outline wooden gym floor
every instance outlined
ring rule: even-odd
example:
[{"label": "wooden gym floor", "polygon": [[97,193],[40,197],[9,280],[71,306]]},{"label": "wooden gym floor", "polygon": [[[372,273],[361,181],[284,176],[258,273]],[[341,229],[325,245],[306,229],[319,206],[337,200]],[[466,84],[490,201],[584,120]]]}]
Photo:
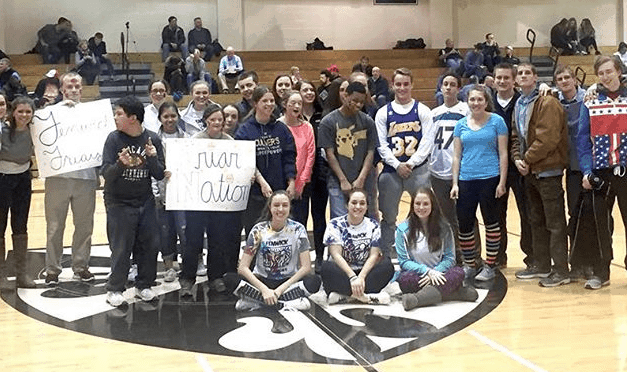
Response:
[{"label": "wooden gym floor", "polygon": [[[612,266],[611,285],[596,291],[584,290],[582,282],[551,289],[540,288],[535,281],[518,281],[513,273],[523,267],[519,244],[519,228],[516,208],[512,196],[509,201],[509,232],[508,267],[502,271],[507,281],[507,292],[502,302],[490,313],[457,332],[431,344],[372,365],[338,365],[319,363],[299,363],[217,355],[147,346],[88,335],[42,322],[15,309],[0,299],[0,371],[34,371],[61,372],[87,370],[92,371],[254,371],[260,372],[293,369],[301,371],[407,371],[411,370],[434,371],[627,371],[627,276],[622,263],[625,256],[625,234],[618,211],[614,211],[616,230],[614,234],[614,260]],[[29,224],[29,248],[45,248],[45,225],[42,191],[33,195]],[[105,217],[101,191],[99,191],[93,238],[93,245],[106,244]],[[65,243],[69,245],[72,233],[72,220],[68,220]],[[399,219],[406,216],[408,201],[405,197]],[[41,191],[41,181],[35,180],[34,189]],[[94,322],[93,327],[104,326]]]}]

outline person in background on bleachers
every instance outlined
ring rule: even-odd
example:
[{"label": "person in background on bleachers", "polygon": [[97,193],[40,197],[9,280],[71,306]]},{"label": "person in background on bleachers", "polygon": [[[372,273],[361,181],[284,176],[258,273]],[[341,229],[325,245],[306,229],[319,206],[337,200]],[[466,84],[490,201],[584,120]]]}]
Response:
[{"label": "person in background on bleachers", "polygon": [[7,56],[0,48],[0,59],[7,58],[8,58],[8,54]]},{"label": "person in background on bleachers", "polygon": [[203,120],[203,114],[208,105],[215,103],[210,98],[210,88],[208,82],[201,80],[192,83],[190,88],[191,92],[192,100],[185,109],[181,110],[181,118],[185,124],[185,131],[190,137],[197,133],[204,130],[206,124]]},{"label": "person in background on bleachers", "polygon": [[514,49],[511,45],[507,45],[505,49],[505,55],[502,60],[503,63],[508,63],[512,65],[516,65],[520,64],[520,60],[518,57],[514,56]]},{"label": "person in background on bleachers", "polygon": [[361,72],[367,75],[367,77],[372,77],[372,71],[373,67],[369,63],[369,58],[366,56],[362,56],[359,62],[353,66],[351,72]]},{"label": "person in background on bleachers", "polygon": [[454,43],[452,39],[446,39],[445,43],[446,47],[439,51],[439,60],[441,61],[442,65],[447,67],[454,72],[461,73],[459,70],[463,65],[463,58],[460,52],[454,47]]},{"label": "person in background on bleachers", "polygon": [[99,75],[100,71],[100,64],[96,58],[93,53],[89,48],[86,40],[81,40],[78,45],[78,49],[75,55],[75,69],[86,81],[86,85],[93,85],[97,76]]},{"label": "person in background on bleachers", "polygon": [[478,76],[474,75],[470,76],[467,84],[460,89],[459,98],[460,100],[466,102],[468,98],[468,94],[471,89],[472,89],[474,85],[479,84],[480,80]]},{"label": "person in background on bleachers", "polygon": [[6,97],[3,93],[0,92],[0,123],[5,121],[7,113],[7,111],[9,103]]},{"label": "person in background on bleachers", "polygon": [[146,106],[145,110],[143,123],[143,127],[157,133],[162,124],[159,118],[159,111],[160,107],[166,100],[169,90],[169,84],[164,80],[152,80],[148,87],[148,92],[151,103]]},{"label": "person in background on bleachers", "polygon": [[257,73],[253,70],[248,71],[244,71],[239,75],[237,85],[241,94],[242,94],[242,99],[237,105],[241,119],[247,116],[253,108],[254,104],[252,99],[252,95],[254,90],[259,83],[259,79]]},{"label": "person in background on bleachers", "polygon": [[193,50],[197,49],[202,52],[202,58],[206,61],[210,61],[212,57],[214,52],[212,44],[212,39],[210,31],[206,28],[203,27],[202,20],[199,16],[194,19],[194,28],[188,32],[188,50],[192,51]]},{"label": "person in background on bleachers", "polygon": [[201,51],[198,49],[194,49],[192,54],[187,57],[185,62],[185,66],[187,74],[187,82],[188,88],[195,81],[200,80],[204,80],[209,84],[210,88],[210,92],[213,91],[213,80],[210,73],[207,71],[206,66],[205,60],[201,59]]},{"label": "person in background on bleachers", "polygon": [[106,44],[103,40],[103,34],[100,32],[96,32],[95,35],[88,40],[88,46],[94,55],[97,61],[102,65],[106,65],[110,80],[114,80],[114,68],[111,61],[107,55]]},{"label": "person in background on bleachers", "polygon": [[57,75],[57,69],[52,69],[44,75],[44,78],[39,81],[35,89],[34,93],[31,97],[34,101],[37,108],[41,108],[49,105],[58,103],[63,99],[63,95],[61,93],[61,85]]},{"label": "person in background on bleachers", "polygon": [[389,84],[386,78],[383,75],[382,77],[380,68],[375,66],[372,70],[372,76],[369,80],[369,84],[372,88],[372,99],[376,104],[378,109],[385,105],[388,102],[390,93]]},{"label": "person in background on bleachers", "polygon": [[236,131],[238,130],[241,123],[240,112],[237,105],[231,104],[226,104],[222,109],[224,116],[224,132],[232,137],[234,137]]},{"label": "person in background on bleachers", "polygon": [[627,43],[623,42],[620,42],[618,48],[617,52],[614,53],[614,55],[619,57],[620,61],[621,61],[622,67],[621,71],[623,74],[627,72]]},{"label": "person in background on bleachers", "polygon": [[[238,76],[242,73],[243,69],[242,59],[236,55],[233,47],[229,46],[226,50],[226,55],[220,60],[219,67],[218,78],[221,85],[221,90],[223,94],[233,93],[237,93],[239,89],[236,84]],[[234,85],[234,88],[230,89],[230,85]]]},{"label": "person in background on bleachers", "polygon": [[162,31],[162,61],[165,62],[171,51],[180,51],[182,60],[186,59],[188,55],[188,47],[185,41],[185,35],[183,29],[177,25],[177,19],[175,16],[171,16],[167,19],[169,24],[164,27]]},{"label": "person in background on bleachers", "polygon": [[474,45],[474,49],[468,51],[465,57],[464,62],[464,77],[470,77],[474,75],[478,77],[479,81],[487,73],[487,69],[484,63],[484,54],[482,53],[483,43],[478,43]]},{"label": "person in background on bleachers", "polygon": [[44,64],[53,64],[57,63],[62,56],[66,64],[69,64],[70,59],[70,55],[76,52],[79,40],[76,32],[72,30],[72,23],[66,17],[60,17],[56,24],[50,24],[46,25],[39,30],[37,34],[38,40],[35,50],[42,56]]},{"label": "person in background on bleachers", "polygon": [[600,55],[601,53],[597,46],[595,35],[595,30],[591,23],[590,18],[582,18],[578,32],[579,43],[581,47],[584,55],[589,53],[589,48],[592,47],[595,49],[595,55]]},{"label": "person in background on bleachers", "polygon": [[331,80],[332,74],[328,70],[324,69],[325,70],[321,70],[319,80],[320,78],[320,85],[318,88],[317,94],[321,104],[324,106],[329,95],[329,87],[331,84]]},{"label": "person in background on bleachers", "polygon": [[11,101],[19,95],[26,95],[27,91],[25,85],[21,82],[21,78],[18,72],[12,68],[11,62],[9,58],[2,58],[0,61],[0,92],[4,94],[9,101]]},{"label": "person in background on bleachers", "polygon": [[485,35],[485,40],[482,44],[482,52],[484,56],[483,64],[487,67],[488,72],[493,72],[494,66],[501,62],[500,49],[496,41],[493,33],[489,33]]},{"label": "person in background on bleachers", "polygon": [[186,77],[185,64],[183,60],[177,56],[168,56],[165,62],[163,79],[169,84],[174,102],[179,102],[188,90],[188,86],[186,83]]},{"label": "person in background on bleachers", "polygon": [[294,85],[303,79],[300,73],[300,70],[298,66],[292,66],[290,69],[290,77],[292,81],[292,85]]}]

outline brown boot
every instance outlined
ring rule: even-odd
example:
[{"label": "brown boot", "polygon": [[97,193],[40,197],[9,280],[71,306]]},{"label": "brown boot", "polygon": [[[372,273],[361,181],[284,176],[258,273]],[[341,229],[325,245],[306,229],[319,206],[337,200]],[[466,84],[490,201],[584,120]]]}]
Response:
[{"label": "brown boot", "polygon": [[36,288],[36,284],[30,276],[26,272],[26,259],[28,240],[28,234],[13,234],[12,237],[13,243],[13,247],[15,262],[16,278],[17,276],[16,285],[19,288]]},{"label": "brown boot", "polygon": [[0,238],[0,290],[15,290],[15,285],[8,281],[7,278],[8,273],[7,272],[6,261],[5,257],[6,251],[5,246],[5,242],[4,238]]}]

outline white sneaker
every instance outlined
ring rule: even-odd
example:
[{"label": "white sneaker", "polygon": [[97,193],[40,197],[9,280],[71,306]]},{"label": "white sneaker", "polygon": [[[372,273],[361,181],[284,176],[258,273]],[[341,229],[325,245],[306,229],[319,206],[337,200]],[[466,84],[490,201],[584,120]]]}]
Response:
[{"label": "white sneaker", "polygon": [[236,311],[252,311],[260,308],[261,304],[258,303],[248,299],[242,298],[236,302],[235,307]]},{"label": "white sneaker", "polygon": [[201,259],[198,263],[196,275],[199,276],[206,276],[207,274],[207,269]]},{"label": "white sneaker", "polygon": [[383,292],[378,293],[374,293],[366,294],[369,300],[369,304],[382,305],[387,305],[391,303],[390,295],[386,292],[381,291]]},{"label": "white sneaker", "polygon": [[302,297],[294,300],[282,301],[282,302],[284,306],[283,308],[287,310],[295,310],[306,311],[310,309],[311,308],[311,304],[309,300],[304,297]]},{"label": "white sneaker", "polygon": [[147,302],[151,301],[157,296],[151,288],[147,288],[141,289],[137,288],[135,289],[136,293],[136,297],[138,297],[142,300]]},{"label": "white sneaker", "polygon": [[137,264],[132,264],[128,274],[128,281],[133,282],[135,281],[138,274],[138,271]]},{"label": "white sneaker", "polygon": [[343,295],[336,292],[330,292],[328,296],[327,302],[330,305],[348,301],[349,296]]},{"label": "white sneaker", "polygon": [[390,283],[385,287],[384,287],[382,291],[385,292],[391,296],[393,296],[402,295],[402,291],[401,291],[399,283],[396,281],[394,281]]},{"label": "white sneaker", "polygon": [[175,269],[171,268],[167,270],[164,275],[164,281],[167,282],[171,282],[175,281],[177,277],[177,273]]},{"label": "white sneaker", "polygon": [[116,292],[109,291],[107,294],[106,298],[106,302],[112,306],[117,307],[121,306],[127,303],[126,299],[125,298],[122,293],[123,292]]}]

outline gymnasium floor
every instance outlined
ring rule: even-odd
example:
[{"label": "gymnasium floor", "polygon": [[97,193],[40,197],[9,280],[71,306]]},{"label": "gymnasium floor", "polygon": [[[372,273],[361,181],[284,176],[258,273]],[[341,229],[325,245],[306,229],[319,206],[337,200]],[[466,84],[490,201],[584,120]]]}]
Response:
[{"label": "gymnasium floor", "polygon": [[[614,234],[614,259],[612,267],[612,285],[597,291],[584,290],[581,282],[552,289],[540,288],[535,281],[518,281],[513,273],[523,267],[518,241],[519,228],[515,203],[510,199],[508,268],[503,270],[503,275],[479,289],[480,297],[476,304],[452,303],[405,312],[397,301],[389,306],[341,305],[329,306],[318,300],[309,312],[267,311],[236,314],[233,310],[232,299],[212,294],[202,282],[192,300],[181,300],[178,295],[178,284],[159,284],[159,300],[150,303],[134,302],[125,309],[113,309],[104,302],[103,284],[107,273],[107,254],[104,209],[99,191],[93,239],[92,268],[98,279],[93,285],[64,281],[56,291],[45,288],[2,293],[0,307],[0,371],[155,371],[273,371],[286,368],[297,368],[302,371],[400,371],[404,370],[455,371],[627,371],[627,276],[622,263],[625,256],[625,234],[618,211],[614,213],[617,222]],[[45,222],[43,212],[43,192],[33,194],[29,225],[32,269],[41,268],[45,238]],[[408,200],[404,199],[398,218],[406,216]],[[65,244],[70,244],[72,229],[68,219]],[[71,270],[65,270],[61,278],[71,278]],[[42,190],[41,181],[35,181],[34,190]]]}]

